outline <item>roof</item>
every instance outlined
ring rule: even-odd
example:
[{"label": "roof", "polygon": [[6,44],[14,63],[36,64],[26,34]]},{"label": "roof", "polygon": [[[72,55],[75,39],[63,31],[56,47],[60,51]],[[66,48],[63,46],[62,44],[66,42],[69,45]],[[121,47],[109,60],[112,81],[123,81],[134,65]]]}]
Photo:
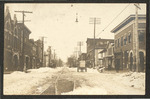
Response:
[{"label": "roof", "polygon": [[[107,39],[95,38],[96,43],[98,41],[108,41],[113,42],[115,40],[113,39]],[[90,42],[94,40],[94,38],[87,38],[87,39],[86,43]]]},{"label": "roof", "polygon": [[[128,17],[118,25],[112,30],[110,31],[113,33],[115,33],[129,23],[134,20],[135,20],[135,15],[131,15]],[[138,17],[138,19],[146,19],[146,15],[142,14],[139,14]]]},{"label": "roof", "polygon": [[[115,40],[113,39],[105,39],[99,38],[95,38],[95,40],[106,41]],[[87,38],[87,41],[92,40],[94,40],[94,38]]]},{"label": "roof", "polygon": [[[26,29],[26,31],[27,29],[30,34],[31,32],[28,27],[24,24],[24,26]],[[20,26],[23,26],[23,23],[16,23]]]}]

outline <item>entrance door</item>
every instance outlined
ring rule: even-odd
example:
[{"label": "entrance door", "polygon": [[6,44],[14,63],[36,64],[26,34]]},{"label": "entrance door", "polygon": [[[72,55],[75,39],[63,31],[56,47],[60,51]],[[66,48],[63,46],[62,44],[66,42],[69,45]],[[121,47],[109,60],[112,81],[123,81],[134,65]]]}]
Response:
[{"label": "entrance door", "polygon": [[142,73],[144,70],[144,53],[143,52],[139,52],[140,64],[139,62],[140,70]]},{"label": "entrance door", "polygon": [[18,66],[18,58],[16,54],[14,57],[14,64],[12,69],[15,71],[17,70]]}]

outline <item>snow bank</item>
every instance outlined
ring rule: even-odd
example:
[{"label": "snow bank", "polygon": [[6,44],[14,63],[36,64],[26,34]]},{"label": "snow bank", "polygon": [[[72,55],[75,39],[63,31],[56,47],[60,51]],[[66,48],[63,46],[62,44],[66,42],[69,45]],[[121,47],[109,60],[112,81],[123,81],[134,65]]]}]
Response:
[{"label": "snow bank", "polygon": [[38,86],[43,85],[43,83],[46,83],[46,79],[50,79],[54,72],[60,71],[61,69],[62,68],[51,69],[53,68],[44,67],[43,68],[35,69],[30,69],[29,68],[28,73],[20,72],[21,71],[16,71],[10,74],[4,74],[4,95],[21,95],[32,94],[33,89],[34,89]]},{"label": "snow bank", "polygon": [[116,80],[120,80],[122,83],[131,87],[138,88],[144,90],[145,90],[145,73],[131,72],[127,72],[129,73],[124,73],[119,76],[118,76]]},{"label": "snow bank", "polygon": [[106,95],[107,93],[107,91],[105,89],[94,86],[93,87],[85,86],[81,86],[83,87],[78,87],[78,88],[70,92],[66,93],[62,93],[62,95]]}]

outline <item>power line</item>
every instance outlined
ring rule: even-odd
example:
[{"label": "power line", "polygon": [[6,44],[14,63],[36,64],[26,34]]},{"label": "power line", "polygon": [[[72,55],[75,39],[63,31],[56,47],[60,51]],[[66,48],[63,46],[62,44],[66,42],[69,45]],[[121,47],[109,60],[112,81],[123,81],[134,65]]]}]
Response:
[{"label": "power line", "polygon": [[110,26],[111,23],[123,12],[130,4],[129,4],[116,16],[104,29],[96,36],[100,36],[98,35],[100,34],[109,26]]}]

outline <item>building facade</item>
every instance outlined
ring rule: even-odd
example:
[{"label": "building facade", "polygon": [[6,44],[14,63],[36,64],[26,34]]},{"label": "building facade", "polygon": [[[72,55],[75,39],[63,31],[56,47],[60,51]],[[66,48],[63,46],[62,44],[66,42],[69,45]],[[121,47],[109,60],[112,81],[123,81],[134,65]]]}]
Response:
[{"label": "building facade", "polygon": [[[111,31],[115,36],[115,44],[114,48],[115,60],[115,66],[119,66],[120,69],[128,69],[132,71],[135,71],[137,69],[135,65],[134,57],[134,53],[133,49],[135,45],[134,42],[135,25],[135,15],[131,15],[128,17],[122,22]],[[139,64],[138,71],[143,71],[145,70],[146,58],[146,15],[138,15],[138,32],[139,48]]]},{"label": "building facade", "polygon": [[18,30],[17,19],[15,14],[14,16],[14,20],[11,19],[11,17],[8,7],[7,7],[5,12],[4,21],[4,71],[9,70],[14,70],[18,69],[20,62],[21,48],[20,44],[21,46],[21,35],[18,33],[22,32]]},{"label": "building facade", "polygon": [[99,52],[99,65],[100,67],[104,67],[108,69],[109,70],[114,69],[115,68],[114,63],[114,43],[113,42],[109,42],[108,40],[106,48]]},{"label": "building facade", "polygon": [[98,56],[99,52],[103,50],[103,48],[104,50],[107,44],[107,41],[113,42],[115,40],[111,39],[104,39],[98,38],[100,39],[95,39],[95,53],[94,50],[94,39],[92,38],[87,38],[87,42],[86,40],[87,46],[87,61],[88,67],[93,67],[94,65],[94,56],[95,58],[95,66],[98,66],[99,64],[99,60]]},{"label": "building facade", "polygon": [[15,14],[13,19],[12,20],[10,12],[8,7],[6,7],[6,9],[4,17],[4,72],[7,71],[14,71],[19,70],[23,71],[26,66],[26,69],[37,68],[38,63],[41,59],[41,55],[42,51],[40,50],[42,46],[40,40],[36,41],[36,43],[33,39],[29,39],[31,32],[27,26],[22,23],[18,23],[16,15]]}]

